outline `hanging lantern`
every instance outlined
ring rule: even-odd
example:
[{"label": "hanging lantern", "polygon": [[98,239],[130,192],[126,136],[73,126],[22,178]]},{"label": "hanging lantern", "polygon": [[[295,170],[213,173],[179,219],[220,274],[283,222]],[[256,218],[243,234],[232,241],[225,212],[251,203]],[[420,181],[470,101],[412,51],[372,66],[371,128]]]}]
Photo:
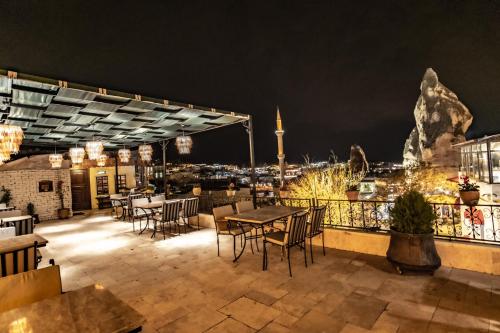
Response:
[{"label": "hanging lantern", "polygon": [[12,125],[0,124],[0,153],[1,157],[0,158],[4,161],[9,160],[11,154],[16,154],[19,152],[19,148],[22,142],[23,138],[23,132],[21,127]]},{"label": "hanging lantern", "polygon": [[129,149],[125,149],[119,149],[118,154],[120,161],[120,162],[124,163],[128,163],[130,159],[131,155],[131,151]]},{"label": "hanging lantern", "polygon": [[54,168],[61,168],[63,159],[63,155],[61,154],[54,153],[49,155],[49,162],[51,163],[51,167]]},{"label": "hanging lantern", "polygon": [[74,164],[82,164],[84,159],[85,154],[85,150],[83,148],[79,147],[69,148],[69,154],[73,165]]},{"label": "hanging lantern", "polygon": [[104,167],[106,164],[107,159],[107,155],[106,154],[102,154],[96,159],[97,163],[97,166],[102,167]]},{"label": "hanging lantern", "polygon": [[179,154],[185,155],[186,154],[190,154],[192,146],[193,145],[191,137],[183,135],[176,138],[176,143],[175,143]]},{"label": "hanging lantern", "polygon": [[104,149],[103,145],[101,141],[90,141],[86,143],[86,147],[85,149],[90,160],[94,160],[98,159],[101,155]]},{"label": "hanging lantern", "polygon": [[147,144],[143,144],[138,147],[138,152],[143,162],[147,162],[151,161],[153,152],[153,150],[152,146]]}]

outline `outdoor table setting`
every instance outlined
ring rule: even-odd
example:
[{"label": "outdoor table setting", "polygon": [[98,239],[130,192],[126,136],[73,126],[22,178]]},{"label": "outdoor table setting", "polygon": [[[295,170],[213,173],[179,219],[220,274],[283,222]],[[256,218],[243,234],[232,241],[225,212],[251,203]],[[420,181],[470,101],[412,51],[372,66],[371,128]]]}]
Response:
[{"label": "outdoor table setting", "polygon": [[[14,226],[16,229],[16,235],[32,234],[34,227],[33,222],[34,224],[33,217],[30,215],[22,215],[20,216],[14,216],[10,217],[0,218],[0,226],[4,227],[7,226]],[[22,222],[27,222],[25,223]]]},{"label": "outdoor table setting", "polygon": [[[111,201],[112,205],[115,209],[117,214],[116,215],[117,218],[122,219],[124,220],[126,215],[126,211],[124,207],[125,206],[127,205],[128,198],[127,196],[117,197],[110,196],[109,200]],[[121,215],[119,216],[118,217],[117,208],[119,207],[123,208],[122,209]]]},{"label": "outdoor table setting", "polygon": [[34,234],[29,234],[16,236],[3,239],[0,239],[0,254],[5,252],[9,252],[28,247],[33,245],[36,240],[37,244],[37,247],[45,247],[48,242],[48,240],[41,236],[37,234],[33,233]]},{"label": "outdoor table setting", "polygon": [[[306,208],[300,207],[276,206],[267,206],[262,208],[243,212],[238,214],[227,216],[225,218],[226,220],[240,223],[241,224],[249,224],[255,227],[260,227],[263,235],[264,233],[264,226],[269,225],[276,221],[287,217],[302,211],[306,210]],[[233,261],[236,262],[240,258],[244,251],[246,246],[246,237],[243,237],[243,245],[240,252]]]},{"label": "outdoor table setting", "polygon": [[140,332],[146,319],[135,310],[122,301],[101,285],[92,285],[83,288],[68,292],[4,312],[0,314],[0,330],[11,332],[126,332]]}]

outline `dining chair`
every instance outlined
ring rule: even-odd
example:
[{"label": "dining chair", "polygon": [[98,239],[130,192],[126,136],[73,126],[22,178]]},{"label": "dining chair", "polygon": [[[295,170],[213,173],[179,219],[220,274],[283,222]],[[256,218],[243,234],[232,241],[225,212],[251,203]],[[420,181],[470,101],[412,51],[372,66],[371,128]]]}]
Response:
[{"label": "dining chair", "polygon": [[230,221],[225,219],[226,216],[234,215],[234,211],[232,205],[226,205],[214,208],[213,209],[213,215],[216,229],[217,241],[217,254],[219,257],[220,253],[219,236],[233,236],[233,252],[235,261],[237,257],[236,252],[236,237],[241,237],[240,241],[244,241],[242,237],[246,237],[245,234],[251,231],[252,227],[249,225],[239,223],[234,221]]},{"label": "dining chair", "polygon": [[124,212],[123,209],[126,209],[123,207],[126,207],[121,200],[113,200],[116,199],[122,198],[122,195],[120,194],[111,194],[110,197],[111,204],[112,206],[112,210],[113,210],[115,214],[115,218],[119,218],[121,216],[118,216],[118,208],[121,208],[122,210],[122,217],[124,216]]},{"label": "dining chair", "polygon": [[320,235],[322,239],[323,253],[324,257],[326,255],[325,251],[324,238],[324,231],[323,224],[325,216],[326,210],[326,205],[318,206],[311,207],[310,212],[310,220],[308,220],[306,237],[310,239],[310,248],[311,262],[314,263],[313,259],[312,242],[312,238]]},{"label": "dining chair", "polygon": [[163,201],[162,210],[160,214],[154,215],[152,216],[154,225],[152,239],[156,233],[158,224],[160,224],[161,232],[162,230],[164,240],[166,239],[165,230],[165,224],[169,224],[169,232],[171,232],[171,225],[172,223],[177,226],[178,230],[178,234],[180,234],[180,227],[178,223],[179,219],[179,215],[181,202],[180,200],[171,200],[167,201]]},{"label": "dining chair", "polygon": [[36,269],[38,264],[37,257],[37,247],[38,243],[35,241],[34,243],[26,247],[19,249],[4,252],[0,253],[0,272],[2,277],[27,271],[31,270]]},{"label": "dining chair", "polygon": [[161,194],[153,196],[150,198],[151,202],[161,202],[165,200],[165,196],[164,194]]},{"label": "dining chair", "polygon": [[199,224],[199,197],[196,197],[192,198],[188,198],[184,200],[181,214],[182,220],[184,224],[189,226],[189,218],[192,217],[196,217],[197,219],[197,227],[198,231],[200,229]]},{"label": "dining chair", "polygon": [[301,212],[290,216],[288,222],[284,231],[277,231],[264,234],[264,238],[263,243],[264,247],[263,266],[263,270],[267,270],[268,262],[268,256],[266,244],[270,243],[281,247],[282,259],[283,257],[283,251],[286,251],[290,278],[292,274],[290,258],[290,249],[295,246],[299,246],[304,252],[304,258],[306,268],[307,266],[307,257],[305,244],[306,240],[307,216],[308,212]]},{"label": "dining chair", "polygon": [[43,268],[19,273],[0,278],[0,308],[0,312],[3,312],[26,305],[62,294],[62,286],[59,265],[54,265],[53,260],[50,266]]},{"label": "dining chair", "polygon": [[132,201],[138,199],[144,198],[146,197],[142,194],[134,194],[132,193],[128,195],[126,207],[125,205],[124,208],[125,209],[126,209],[129,220],[133,218],[132,205]]},{"label": "dining chair", "polygon": [[[236,203],[236,210],[238,214],[245,212],[252,211],[256,210],[252,200],[246,200],[244,201],[240,201]],[[254,228],[252,228],[255,232],[255,236],[246,237],[248,238],[255,239],[256,247],[258,252],[259,251],[260,252],[258,244],[259,233],[260,227],[256,227],[252,226]],[[250,243],[252,247],[252,251],[253,253],[253,248],[252,243]],[[249,232],[252,233],[252,231]]]},{"label": "dining chair", "polygon": [[138,206],[149,203],[149,199],[143,196],[142,197],[136,198],[131,200],[129,206],[129,218],[131,218],[132,219],[133,229],[135,232],[135,220],[139,218],[140,227],[138,228],[142,229],[142,219],[146,217],[147,219],[149,214],[145,209],[138,207]]}]

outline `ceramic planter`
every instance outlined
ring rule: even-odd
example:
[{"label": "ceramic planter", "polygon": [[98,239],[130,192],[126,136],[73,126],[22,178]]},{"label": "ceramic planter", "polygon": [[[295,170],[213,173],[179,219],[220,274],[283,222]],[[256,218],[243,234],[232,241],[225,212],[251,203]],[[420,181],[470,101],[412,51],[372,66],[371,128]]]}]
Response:
[{"label": "ceramic planter", "polygon": [[70,217],[70,210],[67,208],[57,209],[58,217],[60,219],[66,219]]},{"label": "ceramic planter", "polygon": [[197,186],[195,187],[193,187],[192,191],[193,195],[198,196],[200,196],[202,191],[201,187]]},{"label": "ceramic planter", "polygon": [[353,191],[346,191],[345,193],[349,201],[354,201],[358,200],[359,192],[360,191],[355,190]]},{"label": "ceramic planter", "polygon": [[460,191],[459,193],[461,199],[465,205],[472,206],[477,205],[478,202],[480,197],[480,192],[478,191]]}]

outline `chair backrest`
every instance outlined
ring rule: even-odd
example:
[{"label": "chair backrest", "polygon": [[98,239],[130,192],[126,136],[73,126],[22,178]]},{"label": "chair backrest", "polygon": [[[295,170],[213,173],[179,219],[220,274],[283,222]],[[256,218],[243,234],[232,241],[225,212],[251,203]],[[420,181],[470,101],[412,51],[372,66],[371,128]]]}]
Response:
[{"label": "chair backrest", "polygon": [[236,203],[236,210],[238,214],[243,212],[250,211],[255,209],[253,202],[254,201],[248,200],[246,201],[241,201]]},{"label": "chair backrest", "polygon": [[153,196],[151,198],[151,202],[161,202],[165,200],[165,198],[164,194],[159,195]]},{"label": "chair backrest", "polygon": [[139,215],[144,212],[143,210],[136,208],[138,206],[144,204],[148,204],[149,202],[148,198],[144,197],[142,197],[137,199],[133,199],[132,198],[130,207],[132,208],[132,214],[135,216]]},{"label": "chair backrest", "polygon": [[20,216],[22,215],[22,211],[20,210],[14,209],[16,210],[8,210],[0,211],[0,219],[2,218],[13,217]]},{"label": "chair backrest", "polygon": [[198,215],[199,203],[199,199],[200,198],[197,197],[193,198],[188,198],[184,200],[183,205],[183,216],[186,218],[196,216]]},{"label": "chair backrest", "polygon": [[310,228],[309,233],[314,235],[318,233],[323,225],[326,211],[326,205],[321,205],[323,206],[319,206],[311,207],[310,214]]},{"label": "chair backrest", "polygon": [[110,199],[115,199],[123,197],[121,196],[123,195],[119,193],[117,194],[112,194],[110,195]]},{"label": "chair backrest", "polygon": [[57,265],[20,273],[0,278],[0,307],[0,313],[6,311],[36,302],[43,300],[43,299],[56,296],[62,294],[62,287],[60,273],[60,267]]},{"label": "chair backrest", "polygon": [[128,204],[130,208],[132,204],[132,201],[138,199],[144,198],[146,197],[142,194],[130,194],[128,197]]},{"label": "chair backrest", "polygon": [[301,212],[291,216],[288,221],[286,228],[285,240],[284,241],[290,246],[296,245],[305,242],[307,225],[307,212]]},{"label": "chair backrest", "polygon": [[227,220],[224,219],[224,217],[231,215],[235,214],[234,213],[233,207],[230,205],[226,205],[222,206],[213,208],[213,215],[217,232],[228,229],[227,226],[228,225]]},{"label": "chair backrest", "polygon": [[15,229],[15,234],[16,236],[28,234],[32,234],[34,229],[34,221],[33,217],[29,216],[29,217],[14,221],[2,221],[2,226],[5,227],[14,227]]},{"label": "chair backrest", "polygon": [[37,244],[36,240],[33,244],[24,248],[0,253],[0,272],[2,277],[27,271],[32,270],[37,268]]},{"label": "chair backrest", "polygon": [[163,202],[162,211],[162,222],[165,222],[176,221],[179,219],[179,215],[181,202],[180,200],[176,200],[174,201],[165,201]]},{"label": "chair backrest", "polygon": [[15,227],[0,227],[0,239],[4,239],[17,236],[16,235],[16,231]]}]

